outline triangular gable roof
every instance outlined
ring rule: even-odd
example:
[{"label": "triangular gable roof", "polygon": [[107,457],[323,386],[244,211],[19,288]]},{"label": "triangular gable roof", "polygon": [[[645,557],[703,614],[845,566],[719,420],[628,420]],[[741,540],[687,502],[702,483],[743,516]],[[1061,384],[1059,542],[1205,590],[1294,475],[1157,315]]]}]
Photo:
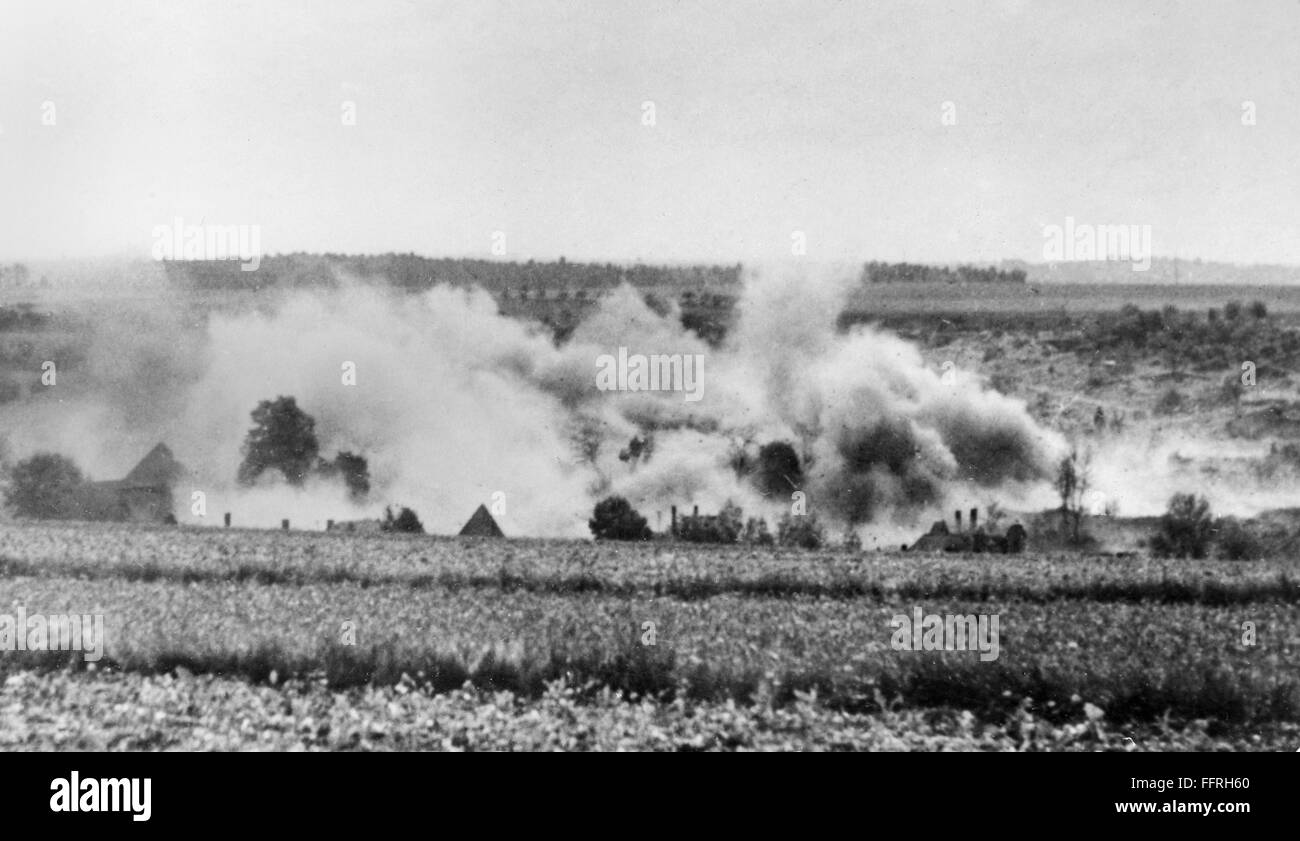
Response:
[{"label": "triangular gable roof", "polygon": [[480,505],[461,530],[458,536],[487,537],[504,537],[503,533],[485,505]]},{"label": "triangular gable roof", "polygon": [[164,443],[159,443],[133,468],[123,481],[132,485],[171,485],[181,474],[182,468],[175,460],[169,448]]}]

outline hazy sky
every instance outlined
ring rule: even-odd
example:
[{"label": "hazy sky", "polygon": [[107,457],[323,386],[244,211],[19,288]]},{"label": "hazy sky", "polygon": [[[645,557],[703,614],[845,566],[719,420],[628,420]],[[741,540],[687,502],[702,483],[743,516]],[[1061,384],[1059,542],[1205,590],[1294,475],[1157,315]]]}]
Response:
[{"label": "hazy sky", "polygon": [[[489,257],[493,231],[505,231],[507,258],[730,262],[790,256],[793,231],[805,232],[809,259],[1042,260],[1044,224],[1151,224],[1156,254],[1241,262],[1300,262],[1300,3],[1011,2],[488,2],[149,2],[6,0],[0,20],[0,260],[149,253],[154,225],[172,222],[260,225],[262,251],[413,252]],[[343,102],[355,102],[356,125],[343,125]],[[1254,102],[1255,125],[1243,125],[1244,101]],[[943,125],[944,102],[952,102],[957,123]],[[654,102],[655,126],[643,124],[646,101]]]}]

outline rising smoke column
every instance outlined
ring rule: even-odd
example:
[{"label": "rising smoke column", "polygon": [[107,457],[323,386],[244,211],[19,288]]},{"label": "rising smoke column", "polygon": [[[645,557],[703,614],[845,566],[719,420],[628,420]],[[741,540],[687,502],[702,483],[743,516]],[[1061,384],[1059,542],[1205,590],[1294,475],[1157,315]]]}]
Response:
[{"label": "rising smoke column", "polygon": [[869,522],[886,513],[914,514],[954,495],[1049,479],[1062,444],[1058,437],[1036,427],[1019,401],[985,390],[970,376],[951,384],[926,367],[916,347],[896,337],[864,326],[844,335],[835,326],[855,279],[851,271],[818,275],[786,267],[748,273],[737,323],[724,347],[714,352],[679,327],[673,313],[660,319],[626,289],[607,300],[595,317],[579,328],[565,354],[590,366],[595,357],[621,345],[647,353],[704,353],[708,364],[704,399],[691,405],[674,392],[601,395],[579,389],[569,402],[579,411],[592,411],[596,403],[609,428],[625,436],[629,425],[656,438],[653,460],[613,475],[610,488],[639,503],[657,506],[697,501],[716,510],[726,498],[773,513],[788,509],[789,501],[764,500],[738,481],[727,463],[738,440],[792,440],[805,455],[809,501],[826,519],[850,525]]}]

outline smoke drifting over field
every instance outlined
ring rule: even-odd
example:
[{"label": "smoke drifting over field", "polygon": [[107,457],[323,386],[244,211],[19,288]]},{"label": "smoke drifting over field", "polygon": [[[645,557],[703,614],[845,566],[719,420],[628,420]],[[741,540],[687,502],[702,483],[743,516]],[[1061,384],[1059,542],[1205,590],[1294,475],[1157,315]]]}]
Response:
[{"label": "smoke drifting over field", "polygon": [[[842,527],[914,517],[952,502],[1015,495],[1048,479],[1062,442],[1033,424],[1019,402],[983,389],[965,376],[950,384],[924,365],[918,349],[892,335],[868,329],[838,334],[835,321],[854,277],[773,269],[749,274],[730,337],[716,350],[682,327],[675,311],[660,317],[628,286],[607,295],[560,348],[542,329],[500,315],[488,294],[441,287],[415,297],[389,290],[381,283],[346,280],[337,290],[292,292],[266,311],[212,315],[202,327],[151,304],[142,322],[107,319],[97,331],[84,365],[60,379],[58,399],[40,399],[8,411],[17,456],[41,447],[71,454],[97,478],[117,478],[157,440],[166,441],[193,475],[177,491],[178,516],[190,522],[190,491],[206,493],[209,524],[231,510],[238,525],[275,525],[283,516],[304,527],[377,513],[385,502],[415,507],[431,532],[454,532],[478,505],[504,492],[503,528],[514,535],[583,536],[594,500],[611,493],[623,494],[657,526],[671,504],[715,512],[727,498],[770,519],[791,508],[790,495],[763,497],[730,466],[738,454],[775,440],[790,440],[802,460],[808,511]],[[315,482],[296,490],[272,472],[251,490],[234,483],[250,412],[258,401],[290,394],[316,421],[323,456],[350,449],[370,459],[373,502],[359,509],[348,503],[341,483]],[[600,391],[596,386],[597,359],[621,348],[633,354],[700,354],[703,399],[688,403],[680,391]],[[634,436],[653,441],[647,455],[619,458]],[[355,362],[356,386],[343,385],[340,366]]]}]

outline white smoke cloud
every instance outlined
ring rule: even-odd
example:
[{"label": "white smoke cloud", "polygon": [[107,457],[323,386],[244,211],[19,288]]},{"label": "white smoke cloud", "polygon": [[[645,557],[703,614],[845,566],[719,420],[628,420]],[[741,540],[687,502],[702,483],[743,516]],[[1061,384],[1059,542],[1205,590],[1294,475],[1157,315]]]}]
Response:
[{"label": "white smoke cloud", "polygon": [[[916,517],[970,494],[1042,485],[1063,445],[1059,438],[1035,426],[1019,402],[985,390],[965,376],[952,386],[926,367],[915,346],[872,328],[839,333],[835,321],[856,278],[851,271],[823,275],[777,266],[749,274],[730,337],[716,350],[682,327],[675,311],[660,317],[628,286],[605,297],[559,349],[543,330],[500,315],[488,294],[441,287],[410,296],[380,284],[343,280],[336,289],[292,291],[260,311],[214,314],[200,330],[156,302],[139,325],[111,319],[98,330],[80,383],[71,383],[61,402],[39,401],[6,411],[41,430],[13,437],[14,450],[53,449],[74,455],[99,478],[117,478],[157,440],[165,440],[192,474],[177,494],[178,515],[190,522],[189,491],[204,490],[211,525],[229,510],[238,525],[276,526],[283,517],[303,527],[380,513],[383,503],[410,505],[434,533],[455,533],[478,505],[504,493],[503,529],[513,535],[584,536],[593,502],[609,492],[624,495],[655,523],[674,504],[715,512],[727,498],[770,519],[790,507],[790,499],[765,498],[728,465],[740,444],[790,440],[804,461],[809,510],[840,526]],[[316,421],[322,456],[349,449],[368,458],[373,486],[370,504],[353,506],[339,483],[315,480],[295,489],[271,474],[250,489],[234,483],[253,407],[281,395],[292,396]],[[624,347],[633,353],[702,355],[703,399],[688,403],[680,392],[610,392],[596,389],[597,359]],[[618,458],[634,435],[652,440],[652,452],[638,460]],[[356,386],[342,384],[341,365],[356,365]]]}]

